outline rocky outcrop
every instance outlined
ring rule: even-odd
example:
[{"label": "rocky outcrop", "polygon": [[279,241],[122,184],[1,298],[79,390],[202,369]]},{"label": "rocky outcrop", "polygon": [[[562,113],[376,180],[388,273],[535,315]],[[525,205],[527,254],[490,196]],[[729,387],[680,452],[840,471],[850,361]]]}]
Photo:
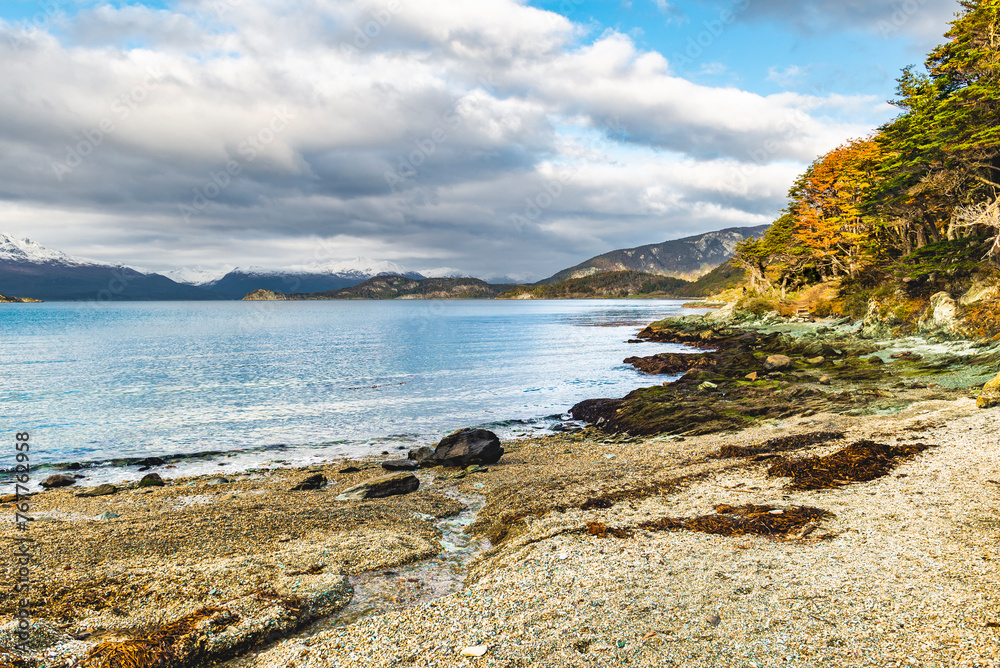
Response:
[{"label": "rocky outcrop", "polygon": [[0,294],[0,303],[41,303],[41,300],[30,298],[23,298],[13,297],[5,295]]},{"label": "rocky outcrop", "polygon": [[410,451],[409,459],[416,461],[423,466],[436,466],[436,465],[465,467],[473,464],[484,465],[496,463],[505,452],[497,435],[487,430],[465,428],[455,432],[441,440],[432,452],[426,447]]},{"label": "rocky outcrop", "polygon": [[406,494],[416,491],[420,484],[419,479],[410,472],[399,472],[370,479],[342,491],[335,499],[339,501],[359,500],[388,497]]},{"label": "rocky outcrop", "polygon": [[273,301],[288,300],[287,295],[267,289],[257,289],[243,297],[242,301]]},{"label": "rocky outcrop", "polygon": [[929,305],[924,315],[918,322],[918,331],[926,335],[949,336],[955,334],[959,328],[958,311],[958,305],[949,293],[941,291],[931,297]]},{"label": "rocky outcrop", "polygon": [[993,379],[986,383],[977,399],[977,406],[982,409],[989,408],[1000,405],[1000,373]]}]

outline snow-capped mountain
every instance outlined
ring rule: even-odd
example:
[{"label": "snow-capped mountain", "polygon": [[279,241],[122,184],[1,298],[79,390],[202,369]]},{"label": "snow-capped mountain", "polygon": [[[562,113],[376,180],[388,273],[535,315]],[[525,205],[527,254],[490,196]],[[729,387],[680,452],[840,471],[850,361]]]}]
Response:
[{"label": "snow-capped mountain", "polygon": [[396,263],[385,261],[378,261],[363,257],[357,257],[352,260],[319,262],[310,264],[296,265],[278,269],[255,266],[243,268],[237,267],[215,282],[204,287],[226,299],[240,299],[248,293],[262,288],[287,294],[300,293],[322,292],[352,287],[378,275],[395,274],[417,279],[425,276]]},{"label": "snow-capped mountain", "polygon": [[177,283],[196,286],[204,286],[212,284],[222,278],[230,270],[210,270],[197,267],[183,267],[161,273],[163,275]]},{"label": "snow-capped mountain", "polygon": [[45,247],[31,240],[0,233],[0,294],[46,300],[84,300],[107,301],[132,300],[196,300],[218,298],[200,288],[179,284],[159,274],[144,272],[127,266],[104,263],[78,258]]},{"label": "snow-capped mountain", "polygon": [[27,238],[18,238],[0,232],[0,262],[11,262],[36,264],[55,263],[67,265],[102,265],[99,263],[73,257],[59,251],[49,249]]}]

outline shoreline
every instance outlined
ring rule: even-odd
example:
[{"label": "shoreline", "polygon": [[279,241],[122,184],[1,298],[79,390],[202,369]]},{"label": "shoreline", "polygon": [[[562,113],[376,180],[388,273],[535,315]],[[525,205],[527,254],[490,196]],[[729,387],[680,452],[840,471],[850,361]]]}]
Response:
[{"label": "shoreline", "polygon": [[[423,469],[418,493],[360,502],[334,502],[338,491],[380,472],[377,456],[355,463],[350,473],[346,462],[234,476],[225,484],[206,476],[168,480],[167,487],[123,490],[113,496],[79,499],[69,487],[33,496],[33,532],[43,543],[36,574],[46,582],[47,605],[64,613],[36,627],[38,662],[12,665],[87,665],[86,654],[100,642],[113,643],[185,617],[209,603],[244,621],[233,623],[217,611],[202,620],[200,637],[222,658],[235,647],[234,667],[452,665],[754,665],[904,665],[909,656],[922,665],[995,665],[1000,659],[1000,592],[994,593],[1000,563],[1000,448],[990,436],[1000,427],[1000,409],[978,410],[967,389],[955,389],[956,396],[935,399],[936,388],[918,388],[912,402],[890,415],[849,415],[826,412],[761,420],[739,431],[683,436],[632,436],[591,430],[504,442],[507,454],[487,471],[454,479],[457,469]],[[865,438],[895,448],[924,441],[933,447],[897,462],[886,476],[819,491],[789,491],[787,480],[766,475],[771,459],[712,457],[722,446],[746,446],[817,433],[841,432],[844,437],[799,447],[787,456],[827,455]],[[724,517],[720,509],[750,503],[783,511],[806,505],[832,513],[802,536],[715,535],[679,528],[657,529],[663,518]],[[440,523],[467,513],[465,499],[482,497],[484,503],[469,530],[488,549],[471,557],[465,587],[442,596],[431,591],[429,571],[410,579],[407,564],[427,564],[447,551]],[[335,617],[365,578],[376,581],[373,614],[341,627],[313,620]],[[330,479],[324,489],[292,493],[291,486],[312,472]],[[4,608],[0,612],[0,666],[12,660],[2,655],[11,618]],[[291,636],[250,652],[250,646],[273,634]],[[485,658],[461,657],[463,648],[486,646]],[[103,508],[120,515],[110,520],[93,520]],[[209,640],[214,623],[229,640]]]}]

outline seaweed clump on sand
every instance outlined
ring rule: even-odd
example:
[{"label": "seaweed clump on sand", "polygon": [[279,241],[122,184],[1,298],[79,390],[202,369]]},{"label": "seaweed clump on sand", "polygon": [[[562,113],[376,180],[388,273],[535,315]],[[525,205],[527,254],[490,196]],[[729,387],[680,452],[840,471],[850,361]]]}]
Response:
[{"label": "seaweed clump on sand", "polygon": [[203,607],[171,623],[122,641],[109,641],[100,643],[91,649],[83,664],[89,668],[167,668],[178,665],[190,664],[197,654],[198,634],[220,630],[238,621],[239,617],[219,607]]},{"label": "seaweed clump on sand", "polygon": [[721,504],[715,507],[716,513],[688,518],[662,518],[641,523],[637,528],[656,531],[686,530],[725,536],[761,535],[766,536],[786,537],[807,528],[808,525],[833,516],[829,511],[809,506],[796,506],[783,508],[767,505],[748,504],[739,506]]},{"label": "seaweed clump on sand", "polygon": [[855,482],[866,482],[885,476],[898,464],[933,446],[921,443],[893,447],[868,440],[861,440],[827,456],[815,456],[798,459],[783,458],[772,465],[767,471],[768,477],[788,477],[793,478],[787,487],[792,490],[808,490],[831,489]]},{"label": "seaweed clump on sand", "polygon": [[842,432],[831,432],[820,431],[775,438],[766,441],[758,446],[750,447],[731,445],[724,446],[711,456],[715,458],[730,458],[747,457],[756,455],[790,451],[804,448],[834,440],[843,439],[846,435]]}]

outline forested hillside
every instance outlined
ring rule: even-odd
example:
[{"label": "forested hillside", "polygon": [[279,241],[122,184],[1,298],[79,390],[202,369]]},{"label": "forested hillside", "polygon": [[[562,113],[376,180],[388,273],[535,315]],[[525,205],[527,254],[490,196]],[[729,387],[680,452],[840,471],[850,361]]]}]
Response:
[{"label": "forested hillside", "polygon": [[792,185],[787,206],[762,239],[740,243],[735,261],[746,270],[750,295],[769,299],[786,308],[804,300],[804,295],[827,295],[803,304],[822,315],[833,313],[881,320],[906,332],[928,317],[929,304],[954,306],[962,332],[993,336],[1000,332],[1000,293],[996,290],[1000,262],[1000,0],[965,0],[945,39],[926,59],[926,72],[907,67],[898,79],[896,105],[902,113],[867,137],[852,140],[816,160]]}]

